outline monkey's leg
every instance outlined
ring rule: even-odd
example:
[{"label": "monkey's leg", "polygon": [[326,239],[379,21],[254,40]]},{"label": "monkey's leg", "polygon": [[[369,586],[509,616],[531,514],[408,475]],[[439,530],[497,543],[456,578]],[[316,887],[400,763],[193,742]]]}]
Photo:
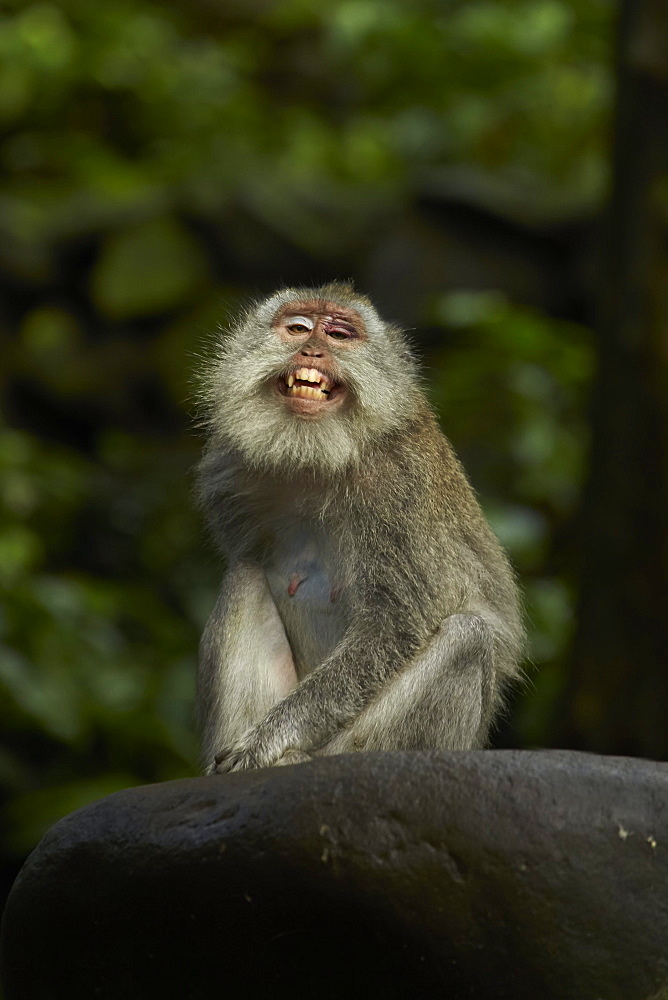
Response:
[{"label": "monkey's leg", "polygon": [[408,749],[471,749],[485,745],[492,714],[495,688],[494,667],[494,647],[492,630],[482,617],[470,614],[456,614],[445,619],[427,648],[399,672],[348,728],[340,732],[317,753],[326,755],[363,750]]},{"label": "monkey's leg", "polygon": [[270,592],[263,569],[253,563],[241,562],[231,567],[225,575],[218,600],[206,626],[200,647],[200,660],[197,683],[197,707],[202,739],[202,753],[205,766],[212,771],[216,753],[224,746],[232,744],[245,732],[263,718],[270,709],[298,684],[292,654],[283,625]]}]

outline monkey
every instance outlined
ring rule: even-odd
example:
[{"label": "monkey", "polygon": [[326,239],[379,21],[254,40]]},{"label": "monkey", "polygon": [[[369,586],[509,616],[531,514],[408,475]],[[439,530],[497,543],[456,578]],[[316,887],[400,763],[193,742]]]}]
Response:
[{"label": "monkey", "polygon": [[523,624],[517,584],[509,560],[485,519],[465,473],[428,403],[413,350],[401,328],[381,318],[372,303],[344,281],[315,288],[287,288],[251,306],[227,333],[221,332],[199,373],[198,396],[206,441],[197,473],[197,496],[210,530],[227,563],[220,594],[202,636],[196,700],[206,774],[307,762],[320,756],[359,751],[484,748],[508,684],[521,675]]}]

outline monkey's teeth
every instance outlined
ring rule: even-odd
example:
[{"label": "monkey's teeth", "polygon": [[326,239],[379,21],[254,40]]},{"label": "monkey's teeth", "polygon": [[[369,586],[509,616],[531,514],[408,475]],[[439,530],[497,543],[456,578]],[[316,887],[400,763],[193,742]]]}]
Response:
[{"label": "monkey's teeth", "polygon": [[318,387],[312,386],[296,385],[288,389],[288,395],[295,398],[314,399],[325,399],[327,394]]},{"label": "monkey's teeth", "polygon": [[315,369],[310,369],[302,368],[294,373],[294,377],[299,380],[310,382],[317,384],[328,381],[322,373]]},{"label": "monkey's teeth", "polygon": [[[321,398],[329,393],[332,387],[332,382],[318,370],[314,369],[301,368],[285,377],[289,395],[297,395],[303,398]],[[312,383],[313,386],[295,385],[295,382],[305,382]]]}]

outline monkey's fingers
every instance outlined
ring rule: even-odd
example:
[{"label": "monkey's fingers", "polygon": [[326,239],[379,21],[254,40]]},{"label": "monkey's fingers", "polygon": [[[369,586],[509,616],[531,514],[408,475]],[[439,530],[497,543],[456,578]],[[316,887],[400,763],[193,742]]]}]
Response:
[{"label": "monkey's fingers", "polygon": [[243,747],[238,746],[228,748],[216,754],[215,761],[212,771],[219,774],[242,770],[254,769],[260,766],[258,761],[255,756],[251,751]]},{"label": "monkey's fingers", "polygon": [[227,773],[232,770],[238,753],[234,748],[229,747],[220,751],[215,755],[213,764],[211,765],[208,773]]},{"label": "monkey's fingers", "polygon": [[235,756],[230,770],[235,771],[249,770],[258,768],[262,766],[254,753],[249,750],[243,750],[238,753]]}]

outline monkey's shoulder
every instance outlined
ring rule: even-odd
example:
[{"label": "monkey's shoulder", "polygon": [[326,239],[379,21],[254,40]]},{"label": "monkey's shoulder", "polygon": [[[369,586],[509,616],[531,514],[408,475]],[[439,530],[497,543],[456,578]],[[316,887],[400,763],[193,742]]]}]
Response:
[{"label": "monkey's shoulder", "polygon": [[475,515],[480,509],[465,471],[450,442],[441,429],[433,412],[426,406],[400,430],[392,432],[377,442],[365,459],[356,475],[345,483],[347,491],[354,496],[356,488],[362,502],[376,501],[382,509],[395,504],[416,515],[422,509],[427,516],[451,516],[462,511]]}]

